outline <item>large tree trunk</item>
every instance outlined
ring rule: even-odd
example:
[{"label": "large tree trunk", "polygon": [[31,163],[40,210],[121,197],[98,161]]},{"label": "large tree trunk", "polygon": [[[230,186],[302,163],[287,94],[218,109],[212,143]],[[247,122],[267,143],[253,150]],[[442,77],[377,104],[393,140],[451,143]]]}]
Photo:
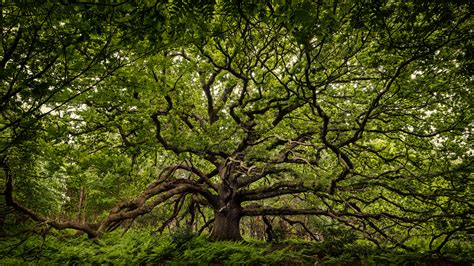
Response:
[{"label": "large tree trunk", "polygon": [[233,241],[242,240],[242,237],[240,233],[240,229],[241,209],[240,204],[234,203],[229,203],[224,207],[215,211],[215,218],[213,230],[211,234],[211,239],[216,240],[231,240]]}]

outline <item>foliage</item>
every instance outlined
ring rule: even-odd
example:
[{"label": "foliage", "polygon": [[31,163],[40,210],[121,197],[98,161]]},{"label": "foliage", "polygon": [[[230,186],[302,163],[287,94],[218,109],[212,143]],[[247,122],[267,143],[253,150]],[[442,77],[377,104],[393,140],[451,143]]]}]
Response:
[{"label": "foliage", "polygon": [[[178,259],[235,262],[244,258],[256,263],[271,263],[305,258],[303,253],[261,249],[244,242],[209,243],[192,234],[208,230],[213,240],[239,240],[252,234],[276,242],[291,234],[321,241],[323,257],[334,256],[333,264],[354,258],[348,249],[370,256],[376,250],[404,250],[403,254],[442,254],[460,243],[472,241],[473,220],[472,107],[472,7],[468,3],[400,1],[285,1],[147,1],[140,3],[99,4],[85,3],[38,3],[29,8],[21,4],[6,4],[2,9],[0,129],[0,162],[4,205],[50,229],[75,229],[106,243],[98,249],[106,259],[114,259],[127,244],[109,250],[108,234],[116,229],[154,225],[157,232],[188,228],[158,242],[147,242],[128,250],[154,262]],[[103,256],[79,244],[63,251],[79,260]],[[0,212],[1,227],[17,223]],[[25,246],[25,256],[34,258],[36,248]],[[464,253],[473,249],[468,245],[460,245]],[[257,226],[245,221],[244,217],[258,221]],[[45,245],[55,242],[45,237]]]},{"label": "foliage", "polygon": [[343,252],[339,253],[318,243],[300,241],[289,241],[271,244],[259,241],[241,242],[220,241],[216,242],[210,241],[205,237],[186,234],[184,229],[173,234],[157,237],[145,231],[131,231],[122,236],[120,232],[115,232],[98,241],[92,241],[83,236],[78,238],[71,232],[58,233],[46,235],[30,235],[23,238],[9,238],[1,242],[0,262],[4,265],[31,264],[66,265],[99,264],[128,265],[164,263],[168,264],[207,265],[214,263],[221,263],[225,265],[308,265],[316,263],[323,263],[327,265],[340,265],[344,263],[349,264],[354,261],[360,261],[365,265],[395,264],[400,265],[436,262],[455,262],[460,265],[472,262],[473,254],[464,254],[460,256],[455,251],[441,256],[434,254],[419,254],[396,251],[380,250],[362,241],[343,246]]}]

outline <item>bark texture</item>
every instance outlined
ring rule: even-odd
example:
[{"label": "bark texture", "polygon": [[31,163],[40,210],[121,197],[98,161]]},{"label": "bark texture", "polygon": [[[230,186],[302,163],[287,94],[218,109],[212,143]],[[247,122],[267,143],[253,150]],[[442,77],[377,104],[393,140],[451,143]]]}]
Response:
[{"label": "bark texture", "polygon": [[216,240],[231,240],[235,241],[242,240],[240,231],[241,207],[235,203],[231,203],[226,206],[215,212],[215,217],[214,226],[213,230],[211,234],[211,239]]}]

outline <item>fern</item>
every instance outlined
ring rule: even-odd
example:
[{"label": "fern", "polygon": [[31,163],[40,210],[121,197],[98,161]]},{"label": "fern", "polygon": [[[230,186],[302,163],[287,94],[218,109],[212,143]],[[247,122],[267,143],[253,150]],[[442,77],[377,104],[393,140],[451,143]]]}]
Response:
[{"label": "fern", "polygon": [[291,240],[274,243],[253,240],[249,241],[231,242],[227,241],[215,242],[209,241],[205,236],[197,236],[187,229],[181,229],[171,234],[158,237],[153,235],[146,231],[132,230],[122,237],[120,232],[115,232],[107,235],[99,241],[91,241],[85,236],[71,238],[71,233],[67,232],[56,233],[49,235],[29,235],[22,238],[7,238],[0,242],[0,265],[99,265],[129,265],[150,264],[191,265],[208,265],[214,263],[229,265],[312,265],[317,262],[327,265],[338,265],[360,263],[364,265],[396,264],[396,265],[449,263],[470,264],[474,256],[471,243],[462,243],[446,246],[444,255],[425,252],[408,252],[401,250],[382,250],[366,240],[357,240],[346,243],[334,250],[335,243],[341,243],[339,239],[330,240],[324,243],[310,242],[299,240]]}]

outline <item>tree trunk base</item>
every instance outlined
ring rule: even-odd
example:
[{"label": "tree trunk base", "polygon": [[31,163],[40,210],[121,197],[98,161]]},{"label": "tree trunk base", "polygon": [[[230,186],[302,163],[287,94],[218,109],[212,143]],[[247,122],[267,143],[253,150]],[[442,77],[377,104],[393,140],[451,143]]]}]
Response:
[{"label": "tree trunk base", "polygon": [[214,227],[212,232],[210,236],[211,239],[217,241],[239,241],[243,239],[240,233],[240,219],[241,217],[240,212],[237,208],[236,210],[229,210],[224,213],[216,212],[215,216]]}]

